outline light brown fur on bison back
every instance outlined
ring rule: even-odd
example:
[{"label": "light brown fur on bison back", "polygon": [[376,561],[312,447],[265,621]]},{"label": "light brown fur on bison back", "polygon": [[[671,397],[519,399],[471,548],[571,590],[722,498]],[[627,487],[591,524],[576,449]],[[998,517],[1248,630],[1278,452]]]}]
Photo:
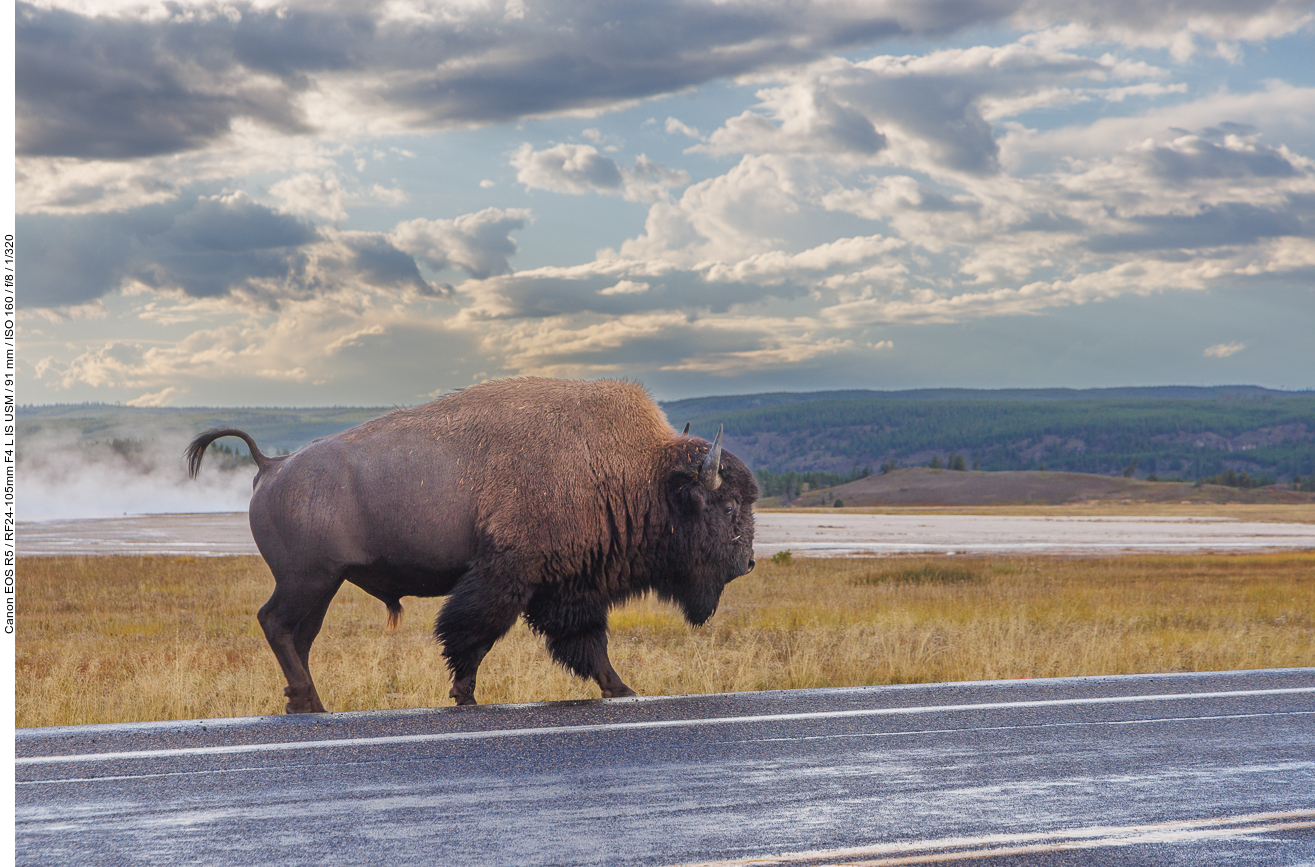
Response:
[{"label": "light brown fur on bison back", "polygon": [[[637,383],[607,380],[591,382],[518,377],[481,384],[418,407],[393,411],[362,428],[408,430],[454,447],[461,467],[460,483],[478,491],[477,522],[494,538],[523,549],[581,553],[605,546],[611,533],[608,511],[621,520],[629,513],[637,519],[650,504],[631,501],[636,497],[656,494],[679,449],[677,434],[647,391]],[[572,514],[562,514],[563,504],[572,507]]]}]

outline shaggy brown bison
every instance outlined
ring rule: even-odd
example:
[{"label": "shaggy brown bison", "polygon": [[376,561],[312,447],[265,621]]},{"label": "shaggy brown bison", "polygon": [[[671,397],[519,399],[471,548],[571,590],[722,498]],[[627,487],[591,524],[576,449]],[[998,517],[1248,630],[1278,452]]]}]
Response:
[{"label": "shaggy brown bison", "polygon": [[275,579],[275,590],[257,616],[287,680],[288,713],[325,711],[308,669],[308,655],[331,600],[345,580],[384,601],[395,624],[402,596],[447,597],[434,626],[454,681],[450,694],[460,704],[474,704],[477,668],[491,647],[523,615],[555,660],[581,677],[594,678],[605,697],[635,695],[611,667],[607,652],[607,618],[610,607],[650,591],[679,605],[689,623],[700,625],[714,613],[726,583],[752,570],[754,477],[741,461],[722,449],[720,429],[714,443],[675,432],[643,388],[634,383],[514,379],[482,384],[414,408],[400,409],[347,431],[315,441],[288,456],[266,457],[247,433],[226,428],[197,435],[186,451],[191,476],[195,478],[207,446],[222,436],[244,439],[258,467],[249,511],[252,534]]}]

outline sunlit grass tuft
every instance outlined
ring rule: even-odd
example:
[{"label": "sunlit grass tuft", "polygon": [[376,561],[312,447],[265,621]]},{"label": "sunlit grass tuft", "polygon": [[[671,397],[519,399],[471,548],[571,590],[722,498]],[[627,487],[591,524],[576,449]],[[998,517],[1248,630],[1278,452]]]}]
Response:
[{"label": "sunlit grass tuft", "polygon": [[[647,597],[613,611],[610,650],[617,671],[642,695],[1009,678],[1302,666],[1315,665],[1315,553],[1282,554],[1087,558],[1031,557],[920,557],[760,560],[756,571],[728,585],[719,612],[700,630],[687,626],[674,608]],[[26,726],[253,715],[281,713],[283,681],[254,615],[272,588],[272,579],[260,558],[64,557],[21,559],[17,643],[17,725]],[[312,653],[312,668],[322,696],[333,711],[447,705],[448,675],[430,630],[441,599],[409,599],[400,629],[389,631],[381,603],[348,585],[335,599]],[[486,703],[597,697],[599,690],[552,665],[538,638],[521,623],[491,652],[481,669],[477,698]]]}]

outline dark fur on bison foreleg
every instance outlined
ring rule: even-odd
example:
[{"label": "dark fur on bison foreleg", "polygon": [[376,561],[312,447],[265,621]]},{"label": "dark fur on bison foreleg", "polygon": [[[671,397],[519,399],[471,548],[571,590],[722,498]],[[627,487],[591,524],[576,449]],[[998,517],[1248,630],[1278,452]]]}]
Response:
[{"label": "dark fur on bison foreleg", "polygon": [[526,615],[532,628],[544,635],[547,648],[554,660],[580,677],[593,679],[600,687],[603,698],[634,696],[635,692],[623,682],[612,666],[607,651],[608,636],[605,613],[581,618],[578,614],[537,599],[531,603]]},{"label": "dark fur on bison foreleg", "polygon": [[463,577],[448,597],[435,623],[435,636],[443,645],[443,652],[453,678],[453,685],[449,695],[460,705],[476,705],[474,696],[478,667],[493,645],[509,631],[521,614],[530,592],[517,580],[490,579],[485,572],[473,570]]},{"label": "dark fur on bison foreleg", "polygon": [[623,682],[611,664],[607,652],[607,633],[605,625],[585,631],[559,635],[545,634],[547,648],[554,659],[560,664],[582,677],[594,679],[600,687],[603,698],[634,696],[635,692]]}]

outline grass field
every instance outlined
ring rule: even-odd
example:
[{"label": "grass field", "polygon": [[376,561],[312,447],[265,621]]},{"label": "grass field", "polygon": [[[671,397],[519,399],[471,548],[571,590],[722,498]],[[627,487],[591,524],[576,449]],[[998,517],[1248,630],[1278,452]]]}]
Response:
[{"label": "grass field", "polygon": [[[1079,558],[1039,557],[910,557],[760,562],[754,573],[728,586],[719,612],[703,629],[691,629],[667,606],[645,598],[613,612],[611,646],[614,665],[635,690],[647,695],[898,683],[1315,665],[1315,553]],[[258,557],[32,557],[19,560],[16,722],[21,727],[281,713],[283,682],[254,615],[272,588],[272,578]],[[408,599],[401,629],[388,631],[382,604],[348,585],[333,603],[312,654],[312,670],[327,707],[337,711],[447,705],[448,676],[429,629],[442,599]],[[484,703],[597,697],[598,689],[553,667],[537,638],[521,624],[491,652],[481,669],[477,698]]]}]

